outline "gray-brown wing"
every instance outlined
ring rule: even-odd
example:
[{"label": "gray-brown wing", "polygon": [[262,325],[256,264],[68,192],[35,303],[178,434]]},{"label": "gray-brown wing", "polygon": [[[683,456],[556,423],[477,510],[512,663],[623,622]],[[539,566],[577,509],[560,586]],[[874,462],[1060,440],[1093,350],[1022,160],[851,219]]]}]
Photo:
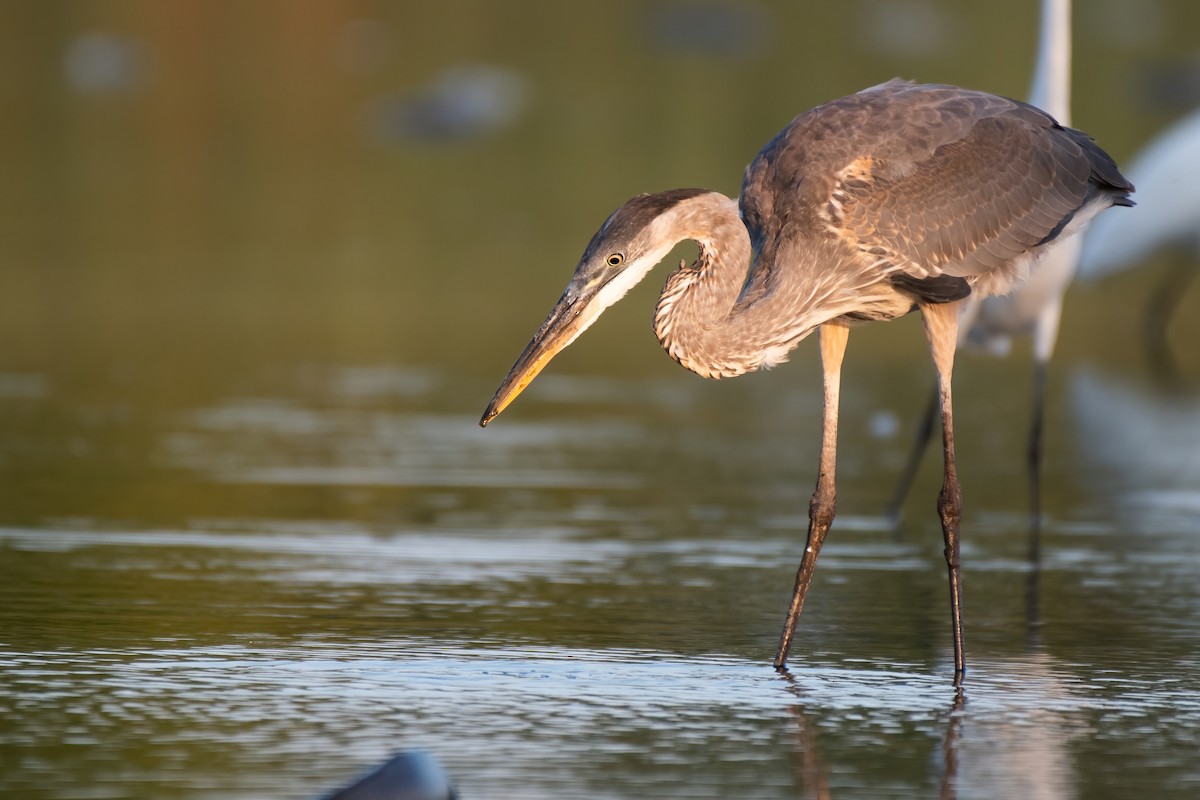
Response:
[{"label": "gray-brown wing", "polygon": [[[831,236],[859,254],[859,270],[840,270],[846,280],[871,282],[910,276],[914,295],[951,299],[965,289],[951,277],[998,279],[992,285],[1004,285],[1015,276],[1002,269],[1017,256],[1054,238],[1090,198],[1105,194],[1109,203],[1127,204],[1130,186],[1110,158],[1083,133],[1061,127],[1043,111],[1007,98],[947,85],[925,85],[896,80],[823,104],[797,117],[766,145],[746,169],[739,203],[757,256],[747,280],[747,296],[769,288],[797,264],[810,263],[800,254]],[[945,275],[949,284],[927,285],[920,282]]]},{"label": "gray-brown wing", "polygon": [[883,269],[897,269],[917,278],[945,274],[967,277],[983,275],[1007,264],[1020,255],[1054,238],[1081,207],[1094,197],[1101,184],[1094,180],[1096,155],[1105,155],[1082,134],[1057,126],[1050,117],[1014,101],[1010,111],[977,118],[962,137],[940,144],[926,158],[907,163],[862,156],[840,169],[831,193],[830,227]]},{"label": "gray-brown wing", "polygon": [[848,184],[858,190],[868,188],[862,183],[880,176],[873,167],[883,168],[889,177],[898,177],[915,164],[929,159],[938,147],[965,137],[978,119],[1017,107],[1013,101],[989,94],[940,85],[926,85],[895,80],[822,104],[796,117],[762,148],[745,172],[740,200],[741,212],[757,249],[772,252],[794,240],[818,233],[835,221],[841,226],[842,209],[838,206],[839,184]]}]

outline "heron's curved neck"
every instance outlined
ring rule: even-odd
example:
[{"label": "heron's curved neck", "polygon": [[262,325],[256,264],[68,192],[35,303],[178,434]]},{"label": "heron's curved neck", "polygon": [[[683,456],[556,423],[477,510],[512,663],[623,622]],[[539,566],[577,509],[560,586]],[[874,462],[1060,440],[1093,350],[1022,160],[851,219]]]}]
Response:
[{"label": "heron's curved neck", "polygon": [[783,362],[788,352],[830,315],[818,319],[813,315],[817,296],[790,291],[778,291],[770,284],[771,265],[757,264],[751,275],[752,253],[750,238],[735,201],[716,192],[700,195],[677,205],[660,220],[667,228],[664,238],[674,244],[688,239],[698,242],[700,254],[693,266],[683,265],[669,276],[653,318],[655,333],[670,356],[695,373],[712,378],[730,377]]}]

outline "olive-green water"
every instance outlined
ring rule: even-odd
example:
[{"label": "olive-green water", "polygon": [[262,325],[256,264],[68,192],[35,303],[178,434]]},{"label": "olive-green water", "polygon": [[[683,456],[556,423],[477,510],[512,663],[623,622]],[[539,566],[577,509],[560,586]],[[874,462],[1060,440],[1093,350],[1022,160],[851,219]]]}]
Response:
[{"label": "olive-green water", "polygon": [[[606,213],[635,192],[698,184],[733,193],[756,149],[801,109],[899,74],[1024,96],[1033,59],[1036,4],[612,2],[608,3],[130,2],[9,3],[0,8],[0,437],[0,795],[25,798],[316,798],[404,748],[435,754],[467,798],[816,797],[1184,798],[1200,794],[1200,286],[1188,288],[1168,329],[1169,373],[1142,347],[1142,314],[1172,255],[1071,293],[1049,384],[1041,555],[1031,561],[1023,454],[1031,367],[1024,340],[1008,359],[963,355],[956,376],[969,672],[963,698],[954,695],[935,459],[925,464],[898,528],[882,517],[933,377],[916,318],[855,330],[843,379],[838,518],[822,555],[786,677],[769,668],[802,543],[819,437],[820,379],[813,341],[775,371],[715,384],[685,372],[660,353],[648,324],[661,274],[607,314],[486,431],[476,425],[490,394],[563,287],[577,256]],[[1186,109],[1200,7],[1179,1],[1078,3],[1075,120],[1122,161]]]}]

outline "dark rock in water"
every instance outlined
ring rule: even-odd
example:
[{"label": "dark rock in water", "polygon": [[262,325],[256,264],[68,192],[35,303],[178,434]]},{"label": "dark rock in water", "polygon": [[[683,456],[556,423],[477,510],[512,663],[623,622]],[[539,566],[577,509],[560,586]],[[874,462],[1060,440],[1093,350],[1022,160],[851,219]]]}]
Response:
[{"label": "dark rock in water", "polygon": [[352,785],[326,797],[326,800],[456,800],[457,796],[448,778],[438,761],[428,754],[421,751],[406,751],[396,755],[382,766]]}]

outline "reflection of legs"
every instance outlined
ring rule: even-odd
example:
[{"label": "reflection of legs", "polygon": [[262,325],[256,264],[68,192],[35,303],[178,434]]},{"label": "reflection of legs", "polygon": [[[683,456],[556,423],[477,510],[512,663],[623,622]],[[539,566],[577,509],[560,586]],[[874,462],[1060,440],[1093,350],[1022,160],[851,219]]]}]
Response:
[{"label": "reflection of legs", "polygon": [[797,724],[796,738],[793,756],[799,758],[799,768],[793,767],[795,781],[805,797],[814,800],[827,800],[831,797],[829,785],[830,770],[827,762],[823,756],[820,747],[818,726],[807,717],[804,710],[807,700],[794,683],[791,675],[784,673],[783,678],[790,683],[789,689],[795,696],[796,701],[788,705],[787,709]]},{"label": "reflection of legs", "polygon": [[959,552],[959,527],[962,511],[962,502],[955,462],[951,384],[954,356],[957,340],[958,312],[957,303],[921,306],[925,329],[937,371],[943,430],[944,462],[944,481],[938,500],[938,509],[942,524],[945,544],[945,556],[949,573],[952,629],[954,642],[955,684],[961,686],[965,665],[961,612],[961,586]]},{"label": "reflection of legs", "polygon": [[941,788],[939,796],[942,800],[952,800],[957,797],[959,751],[962,745],[962,722],[965,699],[962,689],[960,687],[955,693],[955,699],[949,715],[946,733],[943,743],[943,771]]},{"label": "reflection of legs", "polygon": [[895,526],[900,522],[902,505],[906,499],[932,436],[934,421],[937,414],[939,402],[939,392],[936,383],[935,384],[923,416],[920,422],[914,443],[890,504],[885,513],[888,520]]},{"label": "reflection of legs", "polygon": [[776,669],[784,670],[791,642],[813,574],[819,552],[835,514],[836,496],[835,476],[840,372],[849,332],[847,327],[834,323],[826,323],[820,327],[820,347],[824,377],[824,394],[822,440],[818,481],[809,507],[809,526],[807,542],[797,574],[793,595],[781,635],[774,663]]}]

